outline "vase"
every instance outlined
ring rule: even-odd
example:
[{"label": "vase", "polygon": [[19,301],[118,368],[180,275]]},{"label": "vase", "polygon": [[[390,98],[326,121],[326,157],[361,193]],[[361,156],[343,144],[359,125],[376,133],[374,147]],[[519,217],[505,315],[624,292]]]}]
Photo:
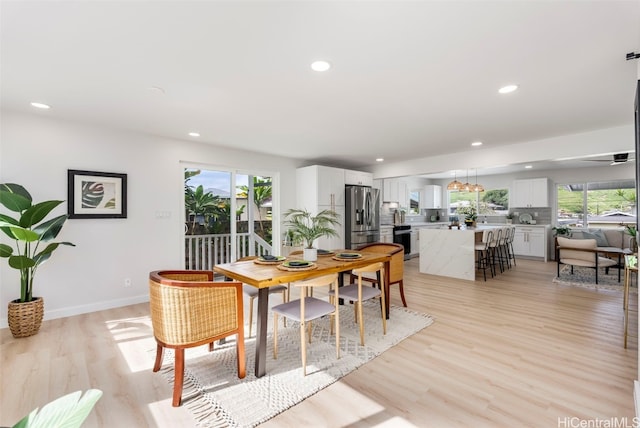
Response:
[{"label": "vase", "polygon": [[40,296],[29,302],[22,302],[15,300],[8,304],[8,322],[10,330],[14,338],[28,337],[37,334],[42,323],[44,311],[44,301]]},{"label": "vase", "polygon": [[303,256],[304,260],[309,261],[316,261],[317,259],[317,249],[315,248],[304,248],[303,251]]}]

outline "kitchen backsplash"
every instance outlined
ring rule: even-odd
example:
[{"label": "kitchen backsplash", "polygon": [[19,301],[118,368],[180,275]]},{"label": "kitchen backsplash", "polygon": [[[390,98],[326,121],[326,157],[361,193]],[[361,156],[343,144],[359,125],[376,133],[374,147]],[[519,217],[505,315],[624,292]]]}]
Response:
[{"label": "kitchen backsplash", "polygon": [[519,217],[523,214],[529,214],[533,220],[535,220],[537,224],[551,224],[551,208],[514,208],[509,211],[513,214],[513,224],[520,224]]},{"label": "kitchen backsplash", "polygon": [[[520,224],[519,215],[528,213],[537,224],[551,224],[551,208],[516,208],[510,211],[513,215],[513,224]],[[406,215],[405,223],[431,222],[432,216],[437,217],[439,214],[440,219],[435,221],[444,222],[448,222],[448,217],[446,213],[446,209],[427,209],[422,211],[423,215]],[[387,207],[383,204],[380,215],[380,224],[393,224],[395,208],[391,208]],[[482,223],[484,222],[493,224],[506,223],[505,216],[478,215],[477,222]],[[514,215],[517,211],[518,215]]]}]

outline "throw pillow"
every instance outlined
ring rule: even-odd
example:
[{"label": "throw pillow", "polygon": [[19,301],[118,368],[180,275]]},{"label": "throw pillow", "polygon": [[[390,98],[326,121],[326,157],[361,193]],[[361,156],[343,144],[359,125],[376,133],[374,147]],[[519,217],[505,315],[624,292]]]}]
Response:
[{"label": "throw pillow", "polygon": [[602,230],[596,229],[598,230],[584,231],[583,230],[583,235],[585,239],[595,239],[598,247],[609,247],[610,245],[609,244],[606,236]]}]

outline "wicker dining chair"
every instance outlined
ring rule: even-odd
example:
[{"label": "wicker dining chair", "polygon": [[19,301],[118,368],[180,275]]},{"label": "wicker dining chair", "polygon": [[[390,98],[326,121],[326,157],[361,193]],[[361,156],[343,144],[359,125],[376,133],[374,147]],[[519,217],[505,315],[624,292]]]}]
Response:
[{"label": "wicker dining chair", "polygon": [[161,368],[164,348],[171,348],[175,350],[175,369],[173,399],[172,403],[174,407],[180,406],[184,379],[184,349],[207,344],[212,352],[214,341],[236,334],[237,369],[239,378],[244,378],[246,374],[246,367],[243,322],[243,307],[242,284],[238,282],[213,282],[213,271],[189,271],[167,270],[151,272],[149,276],[150,304],[153,330],[157,345],[156,360],[152,371],[156,372]]}]

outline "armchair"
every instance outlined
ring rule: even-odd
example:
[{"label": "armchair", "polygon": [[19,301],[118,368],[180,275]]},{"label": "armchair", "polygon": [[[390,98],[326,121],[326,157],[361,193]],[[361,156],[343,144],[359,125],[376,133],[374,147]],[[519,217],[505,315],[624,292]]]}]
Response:
[{"label": "armchair", "polygon": [[598,269],[603,267],[607,269],[613,266],[617,266],[617,262],[611,259],[599,255],[600,251],[597,247],[597,241],[594,239],[573,239],[557,237],[556,255],[557,265],[557,275],[560,276],[560,264],[571,265],[571,272],[573,275],[573,266],[579,266],[593,268],[595,269],[595,281],[598,285]]},{"label": "armchair", "polygon": [[184,378],[184,349],[207,344],[212,352],[214,341],[236,334],[237,369],[239,378],[244,378],[246,373],[243,321],[243,290],[241,282],[213,282],[213,271],[177,271],[166,270],[150,272],[149,279],[151,318],[157,346],[156,358],[153,371],[157,372],[161,368],[164,348],[175,348],[175,374],[172,406],[176,407],[180,405]]}]

